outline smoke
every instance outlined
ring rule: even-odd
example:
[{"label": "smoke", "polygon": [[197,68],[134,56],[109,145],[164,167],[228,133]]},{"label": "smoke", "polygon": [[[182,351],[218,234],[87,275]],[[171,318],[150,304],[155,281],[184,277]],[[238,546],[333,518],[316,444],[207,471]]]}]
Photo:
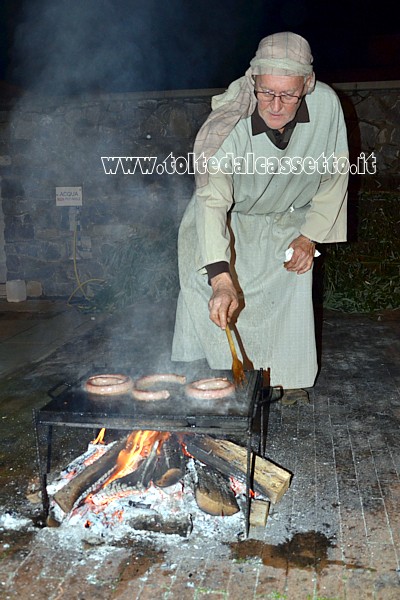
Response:
[{"label": "smoke", "polygon": [[[7,223],[7,277],[41,281],[46,295],[69,295],[78,284],[73,260],[77,253],[80,280],[108,279],[106,256],[122,240],[129,248],[132,234],[152,244],[156,274],[178,271],[175,263],[164,264],[166,239],[162,231],[176,233],[178,209],[184,197],[188,202],[192,186],[181,177],[120,176],[106,177],[99,157],[103,155],[167,156],[171,151],[178,156],[181,148],[173,146],[191,130],[183,101],[171,102],[165,106],[152,99],[137,101],[128,95],[108,97],[108,92],[159,90],[171,87],[175,77],[186,71],[195,80],[207,63],[207,55],[199,45],[193,44],[189,30],[183,26],[188,14],[178,10],[180,3],[172,1],[166,9],[152,0],[148,3],[97,1],[30,0],[23,2],[14,36],[13,61],[13,79],[26,91],[15,105],[10,117],[9,130],[11,165],[2,183],[3,209]],[[81,209],[55,206],[55,186],[83,186],[83,205]],[[172,122],[184,134],[171,133],[172,139],[163,139]],[[126,273],[132,288],[136,286],[132,273]],[[150,271],[151,283],[157,283],[157,277]],[[158,253],[160,239],[164,245]],[[175,298],[170,294],[171,306]]]},{"label": "smoke", "polygon": [[22,4],[19,23],[15,30],[12,65],[12,80],[24,89],[52,95],[71,95],[92,91],[116,92],[212,87],[221,87],[228,84],[231,79],[242,74],[255,51],[258,42],[260,2],[251,3],[237,2],[229,6],[206,1],[194,6],[190,3],[174,0],[165,3],[154,0],[143,2],[124,0],[117,2],[110,0],[29,0]]},{"label": "smoke", "polygon": [[[372,56],[368,56],[367,35],[390,32],[398,34],[397,21],[380,19],[379,5],[365,0],[352,3],[337,1],[327,21],[324,4],[318,5],[307,0],[275,2],[271,0],[234,0],[230,2],[207,0],[197,3],[180,0],[145,0],[6,0],[2,15],[4,21],[1,48],[6,52],[12,28],[15,36],[8,79],[24,88],[48,94],[72,95],[92,91],[116,92],[223,87],[244,73],[262,37],[277,31],[291,30],[305,36],[311,44],[318,69],[336,69],[342,65],[364,66]],[[395,66],[396,56],[394,52],[391,66]]]},{"label": "smoke", "polygon": [[[38,0],[30,1],[25,4],[22,13],[22,21],[16,30],[13,69],[15,81],[26,89],[41,93],[67,95],[88,91],[125,91],[133,88],[146,79],[145,74],[150,65],[145,59],[149,49],[148,38],[150,25],[149,16],[139,5],[133,14],[124,14],[122,3],[117,5],[109,0],[87,0],[83,2],[68,2],[61,0],[50,0],[45,2]],[[154,53],[149,58],[155,60]]]},{"label": "smoke", "polygon": [[[7,222],[25,225],[19,240],[10,240],[8,270],[12,277],[44,281],[45,295],[69,295],[76,286],[72,244],[74,229],[81,237],[79,272],[81,281],[97,278],[109,279],[105,266],[108,247],[114,248],[120,240],[132,245],[130,234],[134,231],[140,239],[165,242],[163,228],[177,227],[178,204],[189,200],[193,182],[177,177],[104,176],[100,156],[153,156],[163,153],[162,160],[172,151],[175,155],[190,149],[173,147],[175,143],[187,143],[192,128],[186,113],[189,109],[177,100],[165,104],[143,99],[136,104],[127,97],[108,98],[92,92],[126,92],[226,86],[246,70],[261,37],[277,29],[270,17],[267,22],[263,17],[271,2],[258,0],[252,3],[242,0],[230,4],[207,1],[194,5],[180,0],[158,0],[24,0],[14,38],[12,73],[14,82],[28,92],[15,108],[10,126],[13,162],[8,178],[9,196],[5,200]],[[83,185],[83,205],[79,212],[55,206],[54,187]],[[147,338],[154,329],[154,317],[148,312],[134,322],[137,339]],[[154,267],[169,276],[178,267],[172,260],[165,264],[163,252],[154,257]],[[173,323],[175,297],[171,292],[162,314],[162,324]],[[123,357],[120,340],[113,338],[108,357],[113,353],[116,365]],[[137,252],[138,268],[157,284],[157,278]],[[170,349],[157,349],[162,363]],[[136,283],[129,269],[125,278],[133,287]],[[151,305],[154,299],[146,297],[146,302]],[[174,129],[178,134],[164,134]]]}]

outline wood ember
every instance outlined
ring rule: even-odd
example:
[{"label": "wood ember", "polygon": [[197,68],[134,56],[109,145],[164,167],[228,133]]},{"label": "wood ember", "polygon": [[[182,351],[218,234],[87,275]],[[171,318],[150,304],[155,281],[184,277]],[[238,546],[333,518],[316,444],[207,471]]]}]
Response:
[{"label": "wood ember", "polygon": [[154,443],[152,448],[150,454],[142,460],[137,468],[129,474],[118,479],[119,482],[140,490],[148,488],[149,485],[152,480],[157,460],[157,452],[158,444]]},{"label": "wood ember", "polygon": [[181,445],[176,436],[173,435],[163,443],[160,454],[157,458],[157,463],[153,475],[153,483],[159,487],[168,487],[175,484],[184,476],[185,470],[185,457],[184,457]]},{"label": "wood ember", "polygon": [[233,491],[230,486],[229,480],[220,473],[211,467],[204,467],[197,464],[196,469],[198,480],[195,487],[195,496],[197,504],[201,510],[211,515],[218,516],[230,516],[236,513],[240,510]]},{"label": "wood ember", "polygon": [[128,519],[125,523],[134,529],[155,532],[160,532],[166,534],[175,534],[184,537],[188,537],[193,529],[193,523],[190,515],[178,516],[169,516],[168,518],[164,518],[153,511],[149,511],[149,513],[144,512],[144,513],[133,518]]},{"label": "wood ember", "polygon": [[120,451],[125,448],[126,442],[126,437],[115,444],[95,462],[87,467],[66,485],[62,488],[54,495],[54,499],[63,511],[66,513],[70,512],[76,502],[86,490],[90,489],[98,480],[115,468],[117,458]]},{"label": "wood ember", "polygon": [[[197,459],[221,472],[228,476],[232,475],[241,481],[245,481],[247,470],[247,449],[226,440],[217,440],[208,436],[197,435],[195,436],[185,436],[185,442],[188,452]],[[252,484],[254,491],[268,497],[272,503],[277,503],[288,489],[291,477],[290,473],[266,459],[256,456],[254,461],[253,478]]]}]

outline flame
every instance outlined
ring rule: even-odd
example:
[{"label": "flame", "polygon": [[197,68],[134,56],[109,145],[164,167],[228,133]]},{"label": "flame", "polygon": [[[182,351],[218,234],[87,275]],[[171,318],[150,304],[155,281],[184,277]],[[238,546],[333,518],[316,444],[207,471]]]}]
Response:
[{"label": "flame", "polygon": [[94,440],[90,443],[94,445],[99,444],[104,444],[104,437],[106,429],[104,428],[102,428],[99,433],[95,440]]},{"label": "flame", "polygon": [[[244,482],[237,480],[235,477],[231,476],[229,478],[230,482],[230,486],[232,490],[235,494],[237,496],[246,494],[246,485]],[[249,497],[252,498],[256,498],[257,494],[251,489],[249,489]]]},{"label": "flame", "polygon": [[181,442],[181,447],[184,455],[190,458],[193,458],[194,460],[194,456],[188,452],[186,444],[182,443]]},{"label": "flame", "polygon": [[194,460],[194,456],[193,455],[189,453],[186,443],[185,443],[183,434],[178,434],[178,438],[184,455],[190,458],[193,458]]},{"label": "flame", "polygon": [[117,460],[116,467],[112,475],[106,481],[103,486],[104,487],[113,481],[126,475],[137,469],[142,460],[148,456],[156,444],[155,450],[159,453],[163,443],[172,435],[168,432],[146,431],[133,431],[128,437],[125,448],[119,454]]}]

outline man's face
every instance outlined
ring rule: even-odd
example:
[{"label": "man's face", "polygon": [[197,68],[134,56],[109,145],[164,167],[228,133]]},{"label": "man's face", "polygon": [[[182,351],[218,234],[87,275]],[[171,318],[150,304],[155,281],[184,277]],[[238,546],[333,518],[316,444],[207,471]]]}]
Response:
[{"label": "man's face", "polygon": [[[300,100],[294,104],[287,104],[282,102],[280,98],[275,96],[272,101],[266,101],[262,96],[262,94],[258,94],[257,98],[258,104],[258,110],[261,117],[270,128],[282,131],[286,124],[290,122],[294,117],[300,105]],[[305,87],[303,76],[287,76],[265,75],[257,75],[255,78],[255,91],[269,91],[275,94],[281,94],[283,93],[302,97]]]}]

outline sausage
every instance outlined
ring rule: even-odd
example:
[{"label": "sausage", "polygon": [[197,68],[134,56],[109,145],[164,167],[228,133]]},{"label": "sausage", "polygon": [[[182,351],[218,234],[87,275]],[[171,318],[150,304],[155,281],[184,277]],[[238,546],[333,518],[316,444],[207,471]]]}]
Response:
[{"label": "sausage", "polygon": [[132,389],[132,395],[136,400],[147,401],[168,399],[170,395],[169,391],[165,389],[161,390],[147,390],[146,388],[162,383],[176,383],[181,385],[186,383],[186,378],[187,377],[171,373],[164,374],[155,374],[144,376],[136,380]]},{"label": "sausage", "polygon": [[134,387],[132,389],[132,394],[135,399],[141,401],[145,401],[160,400],[167,399],[171,396],[168,390],[160,390],[156,391],[146,390],[141,390]]},{"label": "sausage", "polygon": [[133,383],[131,377],[121,374],[102,374],[89,377],[85,384],[86,390],[90,393],[98,395],[118,395],[127,393],[131,390]]},{"label": "sausage", "polygon": [[197,399],[219,399],[227,397],[235,392],[235,385],[226,378],[208,378],[204,379],[198,380],[187,385],[185,389],[186,394],[191,397]]}]

